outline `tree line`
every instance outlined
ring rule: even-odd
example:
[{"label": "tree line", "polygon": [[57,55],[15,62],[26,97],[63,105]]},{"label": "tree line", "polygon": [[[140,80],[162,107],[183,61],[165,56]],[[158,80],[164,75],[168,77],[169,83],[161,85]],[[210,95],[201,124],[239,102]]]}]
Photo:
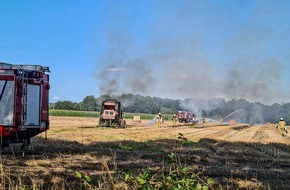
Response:
[{"label": "tree line", "polygon": [[82,102],[78,103],[65,100],[50,104],[50,109],[72,110],[87,111],[100,111],[100,106],[102,101],[108,98],[116,99],[122,103],[123,112],[134,113],[144,113],[155,114],[159,113],[166,114],[175,114],[181,110],[193,112],[197,117],[206,117],[218,121],[221,117],[225,121],[233,119],[243,123],[264,123],[268,122],[273,123],[277,123],[280,118],[284,118],[285,121],[290,124],[290,103],[284,103],[280,104],[276,103],[272,105],[266,105],[259,102],[251,103],[244,99],[237,100],[233,99],[228,101],[224,99],[201,100],[193,99],[176,100],[172,99],[154,97],[131,94],[123,94],[119,96],[102,95],[98,97],[91,95],[85,97]]}]

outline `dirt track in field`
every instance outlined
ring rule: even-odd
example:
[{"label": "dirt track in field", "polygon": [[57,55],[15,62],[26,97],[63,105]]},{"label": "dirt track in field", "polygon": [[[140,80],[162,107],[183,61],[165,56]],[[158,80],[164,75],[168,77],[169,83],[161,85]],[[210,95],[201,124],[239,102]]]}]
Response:
[{"label": "dirt track in field", "polygon": [[[17,150],[17,145],[5,149],[2,157],[3,171],[16,181],[18,175],[23,176],[23,180],[27,181],[31,184],[42,184],[49,188],[56,189],[61,185],[68,187],[78,186],[80,182],[75,175],[75,171],[89,172],[96,186],[101,187],[109,181],[113,183],[109,175],[118,176],[123,172],[130,171],[136,174],[141,170],[150,169],[157,172],[162,166],[164,161],[169,154],[173,152],[182,163],[192,167],[197,171],[201,171],[207,176],[212,177],[221,183],[226,190],[235,188],[244,189],[290,189],[290,136],[282,137],[274,124],[256,125],[240,124],[232,125],[209,123],[194,125],[179,124],[175,128],[170,127],[171,122],[167,122],[159,128],[153,125],[151,121],[144,121],[135,124],[132,120],[127,120],[127,128],[123,129],[103,128],[96,128],[97,119],[91,118],[51,117],[51,128],[47,134],[48,140],[44,140],[45,135],[41,134],[33,139],[33,150],[22,157],[22,152]],[[190,142],[198,142],[187,144],[177,138],[181,134]]]}]

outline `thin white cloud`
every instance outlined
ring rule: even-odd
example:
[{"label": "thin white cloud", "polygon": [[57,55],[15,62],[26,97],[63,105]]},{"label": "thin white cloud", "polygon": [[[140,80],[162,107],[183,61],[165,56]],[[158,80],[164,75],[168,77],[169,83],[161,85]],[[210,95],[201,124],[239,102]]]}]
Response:
[{"label": "thin white cloud", "polygon": [[179,76],[178,77],[178,78],[183,79],[192,79],[192,76],[186,75],[188,74],[183,74]]},{"label": "thin white cloud", "polygon": [[126,68],[107,68],[106,71],[111,72],[123,72],[127,70]]}]

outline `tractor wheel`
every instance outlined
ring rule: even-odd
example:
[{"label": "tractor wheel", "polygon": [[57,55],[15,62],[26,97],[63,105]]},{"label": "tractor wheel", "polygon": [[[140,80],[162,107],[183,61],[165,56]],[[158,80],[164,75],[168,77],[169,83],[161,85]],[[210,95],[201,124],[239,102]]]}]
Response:
[{"label": "tractor wheel", "polygon": [[126,126],[126,121],[125,120],[121,120],[120,123],[120,128],[125,128]]}]

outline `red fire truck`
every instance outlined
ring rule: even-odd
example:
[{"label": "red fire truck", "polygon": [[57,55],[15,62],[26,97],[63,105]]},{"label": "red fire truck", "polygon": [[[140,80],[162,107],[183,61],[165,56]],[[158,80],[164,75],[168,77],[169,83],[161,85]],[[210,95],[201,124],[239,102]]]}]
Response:
[{"label": "red fire truck", "polygon": [[2,148],[9,145],[11,143],[23,143],[21,148],[24,148],[30,144],[30,138],[49,129],[49,92],[50,88],[49,79],[49,67],[45,67],[38,65],[16,65],[0,62],[0,135]]},{"label": "red fire truck", "polygon": [[190,123],[188,122],[193,122],[195,115],[190,112],[186,111],[178,111],[178,121],[181,122]]}]

